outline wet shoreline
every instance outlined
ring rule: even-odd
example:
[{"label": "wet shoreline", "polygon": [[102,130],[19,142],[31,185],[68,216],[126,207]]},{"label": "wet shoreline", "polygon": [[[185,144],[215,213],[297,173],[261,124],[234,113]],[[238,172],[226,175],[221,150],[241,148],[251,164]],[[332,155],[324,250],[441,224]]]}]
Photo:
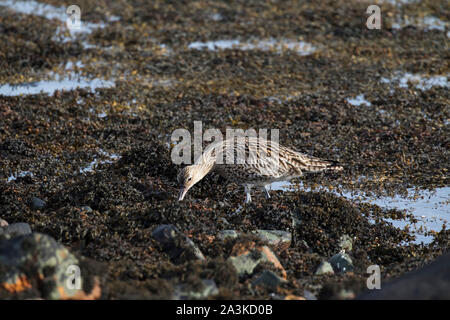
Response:
[{"label": "wet shoreline", "polygon": [[[384,280],[392,279],[423,266],[448,251],[449,187],[449,67],[445,57],[449,39],[444,2],[412,1],[380,4],[384,16],[382,30],[367,30],[363,24],[367,3],[360,1],[339,1],[330,6],[316,2],[266,3],[239,0],[233,7],[224,2],[203,1],[185,5],[156,2],[108,5],[105,1],[80,1],[85,27],[73,34],[65,27],[64,4],[58,0],[38,1],[0,1],[0,105],[0,217],[10,224],[23,223],[3,232],[21,231],[26,240],[64,250],[47,238],[34,235],[44,233],[66,247],[80,265],[88,286],[85,296],[98,285],[102,292],[95,298],[110,299],[142,298],[147,299],[195,298],[280,299],[292,296],[343,299],[352,298],[364,291],[368,265],[379,264]],[[183,203],[176,201],[178,186],[175,178],[179,167],[170,161],[171,133],[178,128],[192,130],[194,121],[202,121],[204,128],[216,128],[223,133],[229,128],[279,128],[281,144],[312,155],[338,160],[345,165],[343,173],[308,175],[296,182],[293,190],[281,184],[273,186],[273,198],[266,200],[261,192],[253,195],[255,203],[243,207],[244,191],[213,173],[192,189]],[[38,278],[29,278],[30,290],[10,290],[28,286],[0,286],[1,298],[47,297],[37,289]],[[317,274],[319,267],[340,258],[348,261],[344,253],[351,259],[352,270],[343,272],[332,265],[332,272]],[[157,231],[177,229],[175,239],[165,239]],[[277,240],[257,236],[269,230],[282,237]],[[239,270],[244,262],[254,268]]]}]

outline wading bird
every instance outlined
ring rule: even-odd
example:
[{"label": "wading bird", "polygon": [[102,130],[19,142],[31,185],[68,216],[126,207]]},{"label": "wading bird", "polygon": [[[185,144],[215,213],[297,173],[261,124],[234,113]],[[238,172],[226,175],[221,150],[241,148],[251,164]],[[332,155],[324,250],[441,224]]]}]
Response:
[{"label": "wading bird", "polygon": [[180,185],[179,201],[183,200],[188,190],[213,170],[230,181],[244,186],[246,197],[245,203],[251,202],[251,187],[260,187],[265,193],[266,198],[271,198],[266,186],[276,181],[287,181],[302,176],[303,172],[340,171],[344,169],[335,161],[321,159],[300,153],[271,141],[253,137],[235,138],[222,141],[209,145],[193,165],[187,166],[180,170],[177,178]]}]

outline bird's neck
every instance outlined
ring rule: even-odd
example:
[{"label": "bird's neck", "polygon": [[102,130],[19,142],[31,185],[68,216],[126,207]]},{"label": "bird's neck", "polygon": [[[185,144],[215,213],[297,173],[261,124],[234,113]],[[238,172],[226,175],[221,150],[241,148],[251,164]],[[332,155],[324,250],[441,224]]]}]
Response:
[{"label": "bird's neck", "polygon": [[212,169],[214,165],[215,164],[210,165],[209,163],[200,163],[194,165],[196,173],[195,176],[195,180],[198,181],[199,181],[205,177]]},{"label": "bird's neck", "polygon": [[201,155],[197,160],[194,165],[196,168],[198,180],[202,179],[205,176],[213,169],[216,162],[216,160],[209,152]]}]

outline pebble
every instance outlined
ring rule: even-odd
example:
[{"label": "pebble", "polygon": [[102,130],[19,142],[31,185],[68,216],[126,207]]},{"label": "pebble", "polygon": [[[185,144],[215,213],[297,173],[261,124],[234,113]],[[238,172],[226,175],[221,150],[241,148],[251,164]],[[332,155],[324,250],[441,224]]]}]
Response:
[{"label": "pebble", "polygon": [[32,209],[37,210],[42,210],[46,205],[45,201],[42,200],[36,197],[33,197],[31,200],[31,205]]},{"label": "pebble", "polygon": [[329,262],[325,261],[323,261],[316,270],[315,275],[333,274],[334,274],[334,271],[332,266]]},{"label": "pebble", "polygon": [[5,220],[0,218],[0,227],[4,227],[8,226],[8,222]]},{"label": "pebble", "polygon": [[304,291],[303,295],[306,300],[317,300],[317,298],[314,294],[307,290],[304,290]]},{"label": "pebble", "polygon": [[274,290],[279,286],[287,281],[283,279],[273,272],[269,270],[264,270],[264,271],[257,279],[253,281],[252,285],[255,286],[263,286],[269,289]]},{"label": "pebble", "polygon": [[168,254],[173,261],[177,263],[182,263],[189,260],[205,260],[204,256],[200,250],[193,241],[183,234],[173,225],[160,225],[154,230],[152,234],[153,238],[159,242],[162,246],[164,251]]},{"label": "pebble", "polygon": [[286,231],[278,230],[257,230],[253,232],[263,241],[267,242],[269,246],[279,253],[284,251],[291,245],[292,237],[291,233]]},{"label": "pebble", "polygon": [[345,234],[340,237],[338,245],[339,245],[339,248],[345,252],[348,252],[352,250],[353,241],[351,237],[346,234]]},{"label": "pebble", "polygon": [[343,273],[351,271],[353,271],[354,267],[353,266],[352,260],[349,255],[343,252],[341,252],[337,254],[330,258],[328,262],[330,263],[336,273]]},{"label": "pebble", "polygon": [[173,300],[182,300],[201,299],[205,299],[210,296],[217,295],[219,291],[216,284],[214,280],[202,279],[202,288],[196,288],[194,289],[189,286],[185,284],[180,285],[176,286],[173,296]]},{"label": "pebble", "polygon": [[235,268],[238,275],[241,276],[251,275],[254,271],[257,266],[261,263],[269,263],[273,265],[285,280],[287,276],[286,272],[276,256],[269,247],[265,246],[261,246],[255,247],[254,243],[250,243],[246,244],[238,243],[232,250],[235,254],[229,257],[228,260]]},{"label": "pebble", "polygon": [[93,209],[91,207],[87,206],[83,206],[82,205],[81,210],[86,212],[89,213],[93,212]]},{"label": "pebble", "polygon": [[[279,254],[287,249],[291,245],[292,237],[291,233],[286,231],[278,230],[256,230],[251,233],[255,235],[261,240],[265,242],[274,250]],[[223,230],[218,232],[217,238],[221,240],[230,239],[235,239],[239,237],[242,233],[238,231],[234,230]]]}]

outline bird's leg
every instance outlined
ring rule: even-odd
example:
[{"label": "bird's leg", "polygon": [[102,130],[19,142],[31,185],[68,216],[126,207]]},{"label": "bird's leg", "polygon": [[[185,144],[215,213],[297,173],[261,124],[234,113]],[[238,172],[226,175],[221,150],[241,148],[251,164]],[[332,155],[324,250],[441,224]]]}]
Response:
[{"label": "bird's leg", "polygon": [[269,192],[268,187],[269,186],[265,185],[262,187],[265,194],[266,199],[270,199],[270,195]]},{"label": "bird's leg", "polygon": [[250,203],[251,201],[251,185],[245,185],[244,188],[245,188],[246,198],[245,203]]}]

